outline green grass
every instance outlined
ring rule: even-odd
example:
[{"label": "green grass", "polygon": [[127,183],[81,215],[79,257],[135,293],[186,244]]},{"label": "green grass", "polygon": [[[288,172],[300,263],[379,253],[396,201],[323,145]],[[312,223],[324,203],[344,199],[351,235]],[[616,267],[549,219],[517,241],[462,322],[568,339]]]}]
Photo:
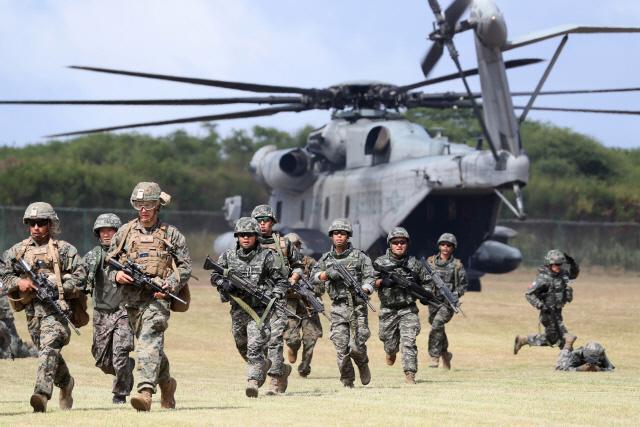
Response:
[{"label": "green grass", "polygon": [[[178,381],[177,411],[161,410],[156,401],[150,414],[136,413],[130,406],[116,407],[111,404],[111,379],[94,367],[90,353],[91,329],[87,327],[62,351],[76,381],[74,409],[67,413],[57,408],[58,393],[56,389],[47,414],[33,414],[28,403],[35,375],[36,360],[1,361],[0,425],[68,424],[73,425],[326,425],[496,425],[635,425],[640,417],[640,357],[638,351],[639,336],[640,278],[637,273],[615,275],[584,271],[575,284],[575,301],[565,310],[565,319],[570,331],[579,336],[577,346],[593,339],[603,343],[610,358],[617,368],[614,373],[561,373],[554,370],[558,349],[525,347],[517,357],[512,354],[513,335],[537,332],[537,316],[522,295],[535,274],[531,269],[506,275],[485,277],[483,293],[466,294],[463,306],[467,317],[456,316],[448,326],[450,349],[454,354],[452,372],[427,368],[426,343],[429,329],[422,309],[423,330],[419,337],[419,369],[416,386],[405,385],[399,358],[394,367],[386,366],[381,342],[377,338],[377,316],[370,312],[370,325],[373,335],[368,344],[373,379],[369,386],[344,389],[339,382],[333,347],[328,338],[328,324],[324,318],[325,336],[318,343],[310,377],[302,380],[294,369],[286,396],[268,397],[261,394],[257,400],[244,397],[245,367],[233,344],[227,305],[220,304],[216,291],[202,283],[206,276],[202,271],[195,272],[202,282],[192,289],[192,307],[190,312],[173,314],[167,334],[166,351],[170,359],[172,374]],[[17,314],[20,332],[25,333],[24,316]]]}]

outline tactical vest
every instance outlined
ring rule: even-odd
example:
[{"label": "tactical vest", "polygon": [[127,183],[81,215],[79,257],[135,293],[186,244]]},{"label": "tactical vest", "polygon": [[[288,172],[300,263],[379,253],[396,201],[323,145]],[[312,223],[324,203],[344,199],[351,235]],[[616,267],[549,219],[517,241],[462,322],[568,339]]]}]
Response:
[{"label": "tactical vest", "polygon": [[427,260],[427,261],[434,272],[440,276],[443,281],[451,291],[456,291],[459,285],[459,273],[462,267],[462,263],[458,258],[453,258],[453,268],[449,268],[449,263],[445,266],[438,266],[436,262],[437,255],[431,255]]},{"label": "tactical vest", "polygon": [[[326,253],[320,260],[325,263],[325,268],[327,269],[335,263],[338,263],[344,266],[347,271],[354,277],[359,284],[362,284],[363,277],[362,270],[362,266],[363,262],[361,257],[362,255],[360,251],[356,249],[351,249],[347,255],[342,257],[336,257],[330,252]],[[327,287],[327,292],[332,301],[342,303],[347,302],[350,294],[352,298],[354,298],[353,291],[349,289],[343,281],[336,281],[330,280]]]},{"label": "tactical vest", "polygon": [[283,264],[290,270],[289,255],[285,238],[274,232],[271,237],[274,241],[274,243],[259,244],[261,247],[273,250],[281,259]]},{"label": "tactical vest", "polygon": [[[378,290],[378,295],[382,307],[386,307],[394,309],[400,309],[414,304],[416,299],[414,295],[409,290],[396,286],[386,286]],[[395,264],[390,260],[389,255],[384,255],[375,260],[374,268],[378,265],[385,268],[393,267],[393,272],[399,275],[410,281],[415,281],[414,277],[409,270],[415,269],[415,258],[405,258],[403,262]]]},{"label": "tactical vest", "polygon": [[[252,283],[255,283],[260,293],[264,293],[268,291],[272,291],[273,287],[270,283],[263,279],[263,274],[265,259],[269,250],[257,250],[257,253],[249,260],[242,260],[237,254],[236,250],[232,249],[227,252],[227,266],[237,274]],[[258,299],[245,294],[240,295],[241,299],[257,311],[265,309],[263,305]],[[233,301],[231,305],[236,305]]]},{"label": "tactical vest", "polygon": [[162,224],[158,227],[150,234],[144,234],[138,229],[133,227],[138,219],[134,219],[127,224],[119,245],[114,253],[109,254],[109,258],[120,253],[126,242],[129,241],[129,247],[127,252],[123,254],[123,260],[130,260],[135,263],[141,265],[144,273],[150,276],[165,279],[171,274],[173,270],[172,256],[170,250],[173,247],[167,238],[167,231],[168,225]]}]

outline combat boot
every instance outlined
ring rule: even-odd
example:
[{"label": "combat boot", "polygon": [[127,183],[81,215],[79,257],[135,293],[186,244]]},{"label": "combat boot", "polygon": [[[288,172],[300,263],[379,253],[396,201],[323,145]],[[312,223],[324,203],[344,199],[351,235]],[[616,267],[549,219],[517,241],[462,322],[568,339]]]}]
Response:
[{"label": "combat boot", "polygon": [[443,363],[443,368],[449,370],[451,369],[451,365],[452,353],[447,351],[441,355]]},{"label": "combat boot", "polygon": [[267,377],[267,372],[268,372],[270,368],[272,363],[270,359],[266,359],[263,365],[262,370],[262,379],[257,383],[258,387],[262,387]]},{"label": "combat boot", "polygon": [[394,365],[396,359],[396,355],[395,353],[393,354],[386,353],[386,358],[385,356],[386,363],[387,365],[392,366]]},{"label": "combat boot", "polygon": [[521,336],[517,335],[515,338],[513,351],[514,355],[518,354],[519,351],[523,346],[528,345],[528,340],[526,336]]},{"label": "combat boot", "polygon": [[341,380],[341,382],[345,388],[354,388],[354,384],[353,380]]},{"label": "combat boot", "polygon": [[287,346],[287,356],[289,363],[293,364],[295,363],[297,359],[297,355],[298,351],[289,346]]},{"label": "combat boot", "polygon": [[357,365],[362,385],[366,385],[370,383],[371,377],[371,373],[370,371],[367,363],[365,363],[361,365]]},{"label": "combat boot", "polygon": [[249,380],[248,379],[247,384],[245,391],[246,396],[252,398],[257,398],[259,393],[258,388],[259,390],[259,384],[257,380]]},{"label": "combat boot", "polygon": [[112,403],[115,404],[125,404],[126,402],[126,397],[127,396],[123,395],[114,394],[112,399]]},{"label": "combat boot", "polygon": [[175,393],[177,386],[177,382],[172,376],[168,380],[160,384],[159,385],[161,393],[161,407],[167,409],[175,409],[176,402],[175,401]]},{"label": "combat boot", "polygon": [[281,393],[285,393],[288,386],[288,378],[292,371],[292,367],[289,365],[285,364],[283,369],[283,373],[280,377],[278,383],[278,392]]},{"label": "combat boot", "polygon": [[408,384],[412,384],[412,385],[416,384],[415,379],[415,372],[407,371],[405,373],[405,383]]},{"label": "combat boot", "polygon": [[270,376],[269,386],[265,394],[265,395],[270,396],[276,395],[278,393],[279,385],[279,377],[277,376]]},{"label": "combat boot", "polygon": [[577,338],[577,336],[569,334],[564,334],[563,338],[565,342],[563,348],[563,350],[567,350],[572,351],[573,349],[573,345],[575,342]]},{"label": "combat boot", "polygon": [[430,357],[430,362],[428,366],[431,368],[438,368],[439,366],[439,361],[440,357],[439,356],[437,357]]},{"label": "combat boot", "polygon": [[68,410],[72,408],[73,404],[73,400],[72,393],[74,386],[74,378],[70,376],[70,380],[66,386],[60,388],[59,405],[60,409],[64,410]]},{"label": "combat boot", "polygon": [[138,411],[143,411],[147,412],[150,411],[152,402],[152,388],[144,388],[138,393],[130,399],[131,405]]},{"label": "combat boot", "polygon": [[31,396],[30,400],[30,404],[33,408],[34,413],[35,412],[46,412],[46,409],[48,400],[47,396],[44,395],[39,393],[35,393]]}]

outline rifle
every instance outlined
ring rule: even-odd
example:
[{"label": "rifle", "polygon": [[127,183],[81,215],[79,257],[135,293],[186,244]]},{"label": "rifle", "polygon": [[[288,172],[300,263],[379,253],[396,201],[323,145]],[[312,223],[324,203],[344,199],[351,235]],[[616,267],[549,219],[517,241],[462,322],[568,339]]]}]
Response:
[{"label": "rifle", "polygon": [[434,299],[434,295],[419,284],[393,271],[393,267],[388,270],[380,266],[377,266],[380,274],[382,278],[386,278],[398,285],[398,287],[405,289],[417,299],[421,301],[427,300],[429,304],[436,304],[432,301],[428,301]]},{"label": "rifle", "polygon": [[228,279],[235,287],[256,299],[268,309],[262,316],[265,320],[272,307],[281,312],[284,312],[288,317],[292,317],[301,320],[301,318],[287,308],[283,302],[279,301],[274,298],[270,298],[266,295],[258,290],[257,287],[245,278],[230,269],[226,269],[212,260],[209,256],[207,256],[203,267],[206,270],[212,270]]},{"label": "rifle", "polygon": [[456,313],[460,313],[464,315],[460,307],[461,304],[458,297],[452,293],[443,281],[441,277],[431,269],[424,257],[420,260],[423,265],[431,277],[437,289],[444,298],[448,306]]},{"label": "rifle", "polygon": [[13,261],[14,268],[28,276],[35,287],[35,295],[37,300],[52,307],[56,314],[63,318],[66,323],[72,328],[77,335],[81,335],[79,331],[61,308],[57,300],[59,296],[56,285],[52,283],[47,277],[44,272],[35,273],[27,262],[22,258]]},{"label": "rifle", "polygon": [[121,263],[112,258],[108,258],[107,263],[115,269],[119,271],[122,271],[133,279],[134,285],[141,287],[146,287],[155,293],[156,292],[162,293],[167,296],[183,304],[187,305],[187,302],[176,295],[165,289],[150,277],[143,272],[143,267],[140,265],[135,263],[130,260],[125,261],[124,264]]},{"label": "rifle", "polygon": [[307,305],[311,307],[312,311],[311,315],[320,313],[321,314],[328,318],[325,312],[325,308],[322,302],[316,296],[311,285],[309,283],[304,277],[300,276],[299,280],[295,284],[291,285],[291,289],[301,297]]},{"label": "rifle", "polygon": [[334,262],[332,266],[336,269],[342,278],[347,287],[352,289],[356,296],[366,302],[366,303],[373,312],[376,312],[375,308],[372,305],[369,300],[369,296],[364,292],[358,282],[345,267],[338,262],[333,257]]}]

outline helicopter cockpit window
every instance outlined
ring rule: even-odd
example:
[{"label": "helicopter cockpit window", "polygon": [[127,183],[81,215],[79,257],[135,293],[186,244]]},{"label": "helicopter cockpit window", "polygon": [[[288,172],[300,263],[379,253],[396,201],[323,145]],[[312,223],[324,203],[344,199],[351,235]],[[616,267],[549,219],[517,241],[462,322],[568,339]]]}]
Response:
[{"label": "helicopter cockpit window", "polygon": [[276,204],[276,217],[279,219],[283,218],[282,217],[282,201],[278,201]]},{"label": "helicopter cockpit window", "polygon": [[327,220],[329,216],[329,197],[327,197],[325,198],[324,207],[324,219]]},{"label": "helicopter cockpit window", "polygon": [[367,136],[365,146],[365,155],[373,155],[372,165],[387,163],[389,160],[391,148],[390,139],[390,132],[385,126],[376,126],[370,130]]},{"label": "helicopter cockpit window", "polygon": [[344,214],[345,218],[348,218],[350,213],[350,198],[351,197],[347,196],[345,198],[345,209]]}]

